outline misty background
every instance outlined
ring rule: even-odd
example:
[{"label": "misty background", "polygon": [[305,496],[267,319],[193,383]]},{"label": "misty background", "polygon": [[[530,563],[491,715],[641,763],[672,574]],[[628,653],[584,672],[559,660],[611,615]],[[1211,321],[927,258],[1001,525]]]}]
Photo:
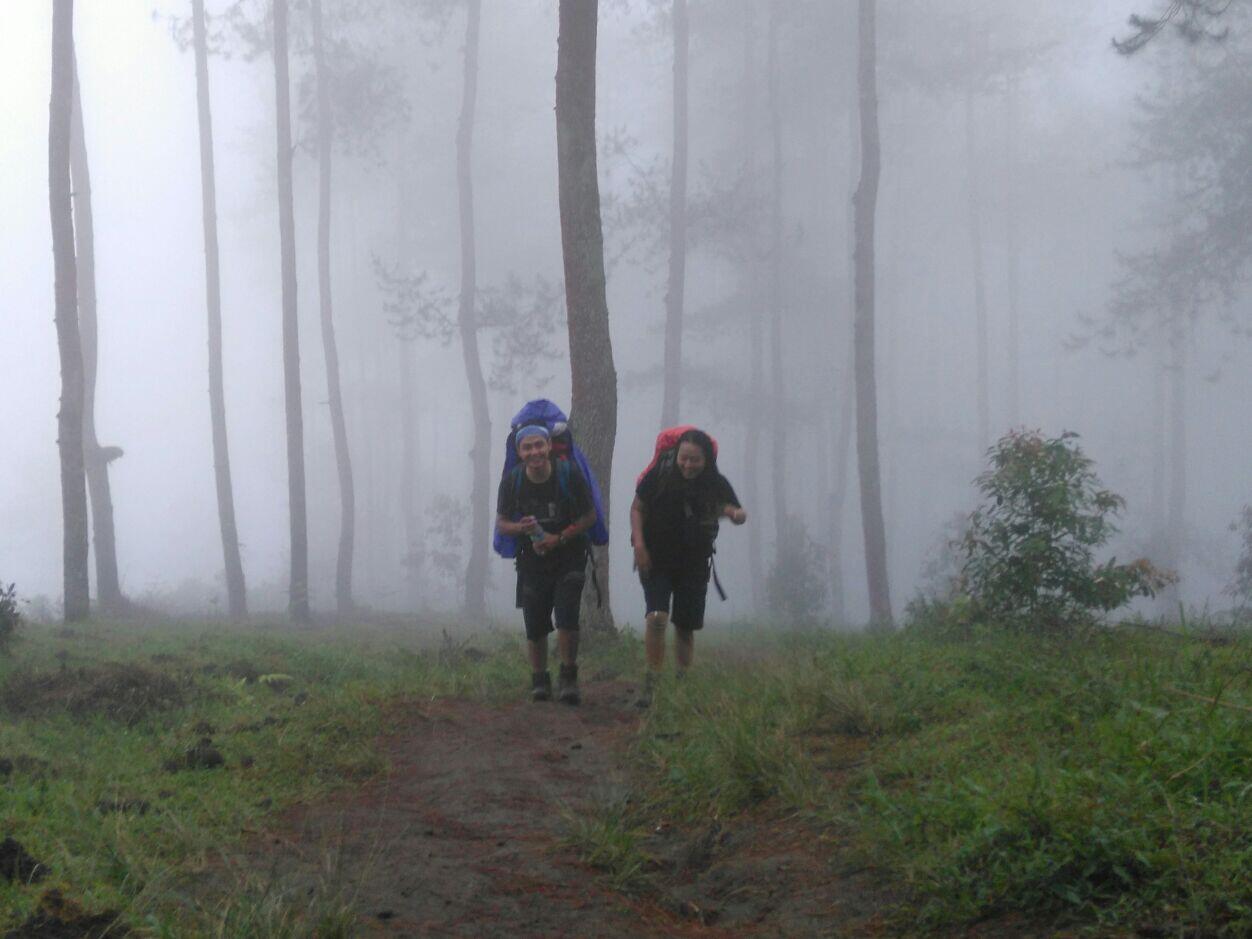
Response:
[{"label": "misty background", "polygon": [[[886,0],[879,5],[879,88],[883,173],[878,215],[877,363],[884,513],[895,612],[930,581],[957,518],[971,509],[986,447],[1012,426],[1076,431],[1107,485],[1127,498],[1118,557],[1146,555],[1181,574],[1174,602],[1222,607],[1238,550],[1230,524],[1251,497],[1247,291],[1240,274],[1180,287],[1186,315],[1161,315],[1146,298],[1169,292],[1150,273],[1186,220],[1193,145],[1235,124],[1252,37],[1237,25],[1224,45],[1160,44],[1128,59],[1111,47],[1146,1]],[[857,179],[856,6],[851,0],[691,0],[688,238],[682,422],[706,427],[721,443],[720,465],[749,510],[749,528],[723,530],[716,561],[731,598],[709,608],[719,620],[766,614],[780,530],[821,573],[825,616],[853,623],[868,617],[854,456],[842,431],[850,415],[851,193]],[[453,316],[460,277],[456,150],[465,27],[462,2],[377,2],[377,15],[344,23],[326,0],[327,34],[347,65],[334,160],[332,268],[346,423],[354,463],[357,512],[355,594],[359,603],[391,612],[458,610],[471,540],[491,537],[470,524],[472,417]],[[133,600],[183,613],[226,609],[210,440],[199,153],[193,56],[176,42],[190,11],[184,2],[79,0],[75,36],[94,205],[100,340],[96,420],[101,442],[126,451],[110,468],[122,588]],[[534,396],[570,406],[553,113],[558,6],[550,0],[483,2],[473,162],[479,302],[500,306],[502,324],[481,330],[497,478],[511,414]],[[0,8],[0,576],[50,614],[61,594],[61,510],[56,441],[59,383],[47,190],[50,3],[9,1]],[[220,230],[226,399],[236,511],[252,609],[286,609],[288,544],[272,63],[224,28],[210,61]],[[642,601],[630,570],[628,509],[635,476],[649,461],[661,414],[672,112],[670,3],[605,1],[599,23],[597,122],[610,318],[620,397],[611,522],[615,614],[637,625]],[[313,608],[333,609],[339,501],[317,310],[315,125],[306,5],[292,4],[296,219]],[[487,612],[506,617],[513,606],[512,564],[491,556]],[[408,544],[402,468],[406,419],[415,448]],[[436,315],[412,318],[396,283],[418,284]],[[779,315],[782,369],[759,345]],[[756,485],[748,477],[749,428],[761,427]],[[753,353],[763,355],[763,399],[750,398]],[[781,419],[787,433],[776,464],[772,431]],[[780,504],[805,530],[780,527]],[[263,31],[265,3],[247,9]],[[755,536],[763,575],[751,576]]]}]

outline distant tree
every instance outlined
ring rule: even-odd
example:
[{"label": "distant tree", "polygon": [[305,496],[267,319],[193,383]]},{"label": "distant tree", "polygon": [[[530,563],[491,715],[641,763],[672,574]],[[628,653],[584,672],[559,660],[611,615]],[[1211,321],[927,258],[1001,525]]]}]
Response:
[{"label": "distant tree", "polygon": [[336,603],[339,616],[346,616],[353,611],[352,582],[355,535],[355,493],[340,378],[339,354],[334,325],[331,277],[331,215],[332,147],[334,136],[334,119],[331,104],[331,80],[327,65],[321,0],[311,0],[312,38],[316,80],[319,213],[318,218],[318,269],[321,329],[328,386],[328,398],[340,496],[341,519],[336,572]]},{"label": "distant tree", "polygon": [[88,155],[82,111],[80,82],[75,61],[70,163],[73,196],[79,326],[84,360],[84,399],[83,422],[84,463],[90,501],[97,580],[97,594],[100,611],[109,615],[119,615],[126,607],[119,580],[113,507],[108,471],[109,463],[123,455],[120,446],[100,446],[96,427],[95,406],[98,365],[98,326],[95,260],[94,222]]},{"label": "distant tree", "polygon": [[217,224],[216,185],[208,72],[208,44],[204,0],[192,0],[192,18],[197,88],[208,326],[209,392],[216,489],[229,612],[232,618],[241,619],[247,615],[246,587],[240,552],[234,505],[226,420],[223,370],[220,265]]},{"label": "distant tree", "polygon": [[857,451],[871,621],[879,627],[889,627],[893,621],[888,578],[885,525],[883,519],[878,437],[877,395],[874,361],[875,267],[875,224],[881,165],[877,93],[876,0],[859,0],[858,84],[861,146],[861,178],[854,197],[854,254],[855,276],[854,364],[857,406]]},{"label": "distant tree", "polygon": [[669,265],[667,282],[663,403],[661,426],[675,426],[680,420],[682,385],[682,352],[687,250],[687,184],[689,137],[688,116],[689,28],[687,0],[673,0],[672,9],[673,54],[672,107],[672,149],[669,210]]},{"label": "distant tree", "polygon": [[290,529],[290,614],[298,622],[307,622],[310,617],[308,572],[308,552],[303,420],[297,308],[296,256],[292,167],[294,151],[292,142],[288,43],[288,0],[273,0],[273,56],[275,76],[278,201],[281,256],[284,389],[285,395]]},{"label": "distant tree", "polygon": [[1241,544],[1240,554],[1236,564],[1235,574],[1226,591],[1245,611],[1252,607],[1252,506],[1244,506],[1237,520],[1229,528],[1238,534]]},{"label": "distant tree", "polygon": [[1237,0],[1167,0],[1155,16],[1132,14],[1129,19],[1130,34],[1124,38],[1113,40],[1114,47],[1123,54],[1132,54],[1144,48],[1169,27],[1185,40],[1191,42],[1226,38],[1227,31],[1221,24],[1223,17],[1237,4]]},{"label": "distant tree", "polygon": [[84,395],[84,359],[79,327],[76,265],[70,167],[74,86],[73,0],[53,0],[49,144],[49,197],[55,277],[55,315],[62,385],[58,423],[58,441],[62,495],[63,542],[64,618],[70,622],[86,619],[89,614],[88,523],[83,431]]},{"label": "distant tree", "polygon": [[[556,92],[558,186],[572,385],[571,423],[602,488],[606,515],[610,508],[612,460],[617,426],[617,378],[609,329],[595,131],[598,0],[560,0]],[[595,549],[604,604],[588,625],[594,628],[613,629],[609,589],[608,546]]]}]

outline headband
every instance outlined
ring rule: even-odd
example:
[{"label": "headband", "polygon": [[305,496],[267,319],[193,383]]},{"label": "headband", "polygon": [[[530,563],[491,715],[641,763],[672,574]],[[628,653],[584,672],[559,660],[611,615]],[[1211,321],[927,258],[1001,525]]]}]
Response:
[{"label": "headband", "polygon": [[515,434],[515,443],[520,444],[526,437],[536,436],[540,436],[546,439],[550,440],[551,435],[548,429],[540,425],[527,425],[517,430]]}]

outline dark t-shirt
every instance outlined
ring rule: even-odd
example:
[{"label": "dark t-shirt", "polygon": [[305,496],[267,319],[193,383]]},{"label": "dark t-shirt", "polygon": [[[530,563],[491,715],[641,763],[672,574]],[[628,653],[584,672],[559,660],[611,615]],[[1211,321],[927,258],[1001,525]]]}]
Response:
[{"label": "dark t-shirt", "polygon": [[643,538],[654,567],[663,570],[682,570],[704,565],[712,555],[721,511],[727,505],[740,506],[739,501],[729,481],[717,471],[708,469],[695,480],[686,480],[672,460],[662,460],[645,474],[635,491],[643,506]]},{"label": "dark t-shirt", "polygon": [[[547,533],[557,534],[593,509],[589,488],[577,464],[567,462],[568,472],[566,492],[563,498],[559,480],[560,468],[555,463],[548,479],[542,483],[532,482],[520,466],[502,479],[498,492],[497,513],[512,521],[533,515]],[[540,556],[535,552],[530,536],[523,534],[517,537],[518,548],[517,563],[519,570],[551,572],[579,569],[586,563],[586,535],[574,538]]]}]

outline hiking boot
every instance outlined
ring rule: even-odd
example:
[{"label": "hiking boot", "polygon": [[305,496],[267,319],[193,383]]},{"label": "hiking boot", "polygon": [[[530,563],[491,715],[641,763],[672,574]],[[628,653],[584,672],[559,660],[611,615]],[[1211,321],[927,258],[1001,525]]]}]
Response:
[{"label": "hiking boot", "polygon": [[552,684],[550,672],[545,671],[532,673],[532,681],[531,698],[533,702],[549,701],[552,696]]},{"label": "hiking boot", "polygon": [[561,665],[558,680],[558,700],[567,704],[576,705],[581,701],[577,678],[577,666],[571,666]]},{"label": "hiking boot", "polygon": [[652,703],[654,690],[656,679],[656,674],[650,670],[645,673],[644,687],[635,702],[636,707],[642,709],[646,709],[650,707]]}]

